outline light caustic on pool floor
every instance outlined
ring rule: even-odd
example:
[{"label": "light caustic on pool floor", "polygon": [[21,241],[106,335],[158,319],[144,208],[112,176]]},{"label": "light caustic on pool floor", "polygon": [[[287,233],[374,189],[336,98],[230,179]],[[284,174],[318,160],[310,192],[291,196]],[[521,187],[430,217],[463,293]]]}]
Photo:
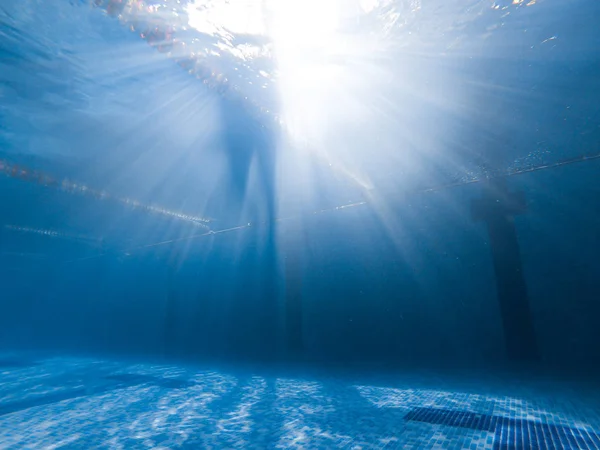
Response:
[{"label": "light caustic on pool floor", "polygon": [[471,394],[447,389],[407,388],[424,385],[417,376],[404,375],[395,379],[394,388],[343,382],[334,378],[316,380],[269,376],[241,372],[227,373],[170,366],[128,364],[103,360],[55,358],[32,360],[12,355],[0,358],[0,447],[5,448],[123,448],[201,449],[208,448],[403,448],[494,449],[537,448],[600,449],[600,411],[586,399],[559,400],[524,390],[524,396],[496,396],[484,385],[470,388]]}]

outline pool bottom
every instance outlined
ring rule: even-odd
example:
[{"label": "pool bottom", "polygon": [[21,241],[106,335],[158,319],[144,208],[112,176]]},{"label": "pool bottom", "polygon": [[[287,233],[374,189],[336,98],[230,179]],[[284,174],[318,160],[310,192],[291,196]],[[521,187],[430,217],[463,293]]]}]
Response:
[{"label": "pool bottom", "polygon": [[14,353],[0,357],[0,448],[120,449],[296,448],[509,449],[600,449],[600,395],[594,390],[581,391],[559,381],[538,383],[536,379],[523,380],[516,377],[481,378],[479,382],[458,383],[443,374],[430,374],[425,378],[417,372],[405,372],[373,381],[372,377],[350,381],[334,375],[309,376],[247,369],[219,371],[182,366],[75,357],[52,357],[34,358]]}]

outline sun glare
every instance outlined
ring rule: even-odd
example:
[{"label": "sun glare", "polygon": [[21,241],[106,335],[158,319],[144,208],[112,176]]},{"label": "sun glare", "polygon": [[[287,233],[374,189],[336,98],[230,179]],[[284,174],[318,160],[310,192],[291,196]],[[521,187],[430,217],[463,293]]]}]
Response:
[{"label": "sun glare", "polygon": [[347,52],[348,45],[338,31],[340,25],[342,8],[339,0],[231,0],[227,2],[214,2],[206,1],[197,1],[188,6],[189,25],[202,33],[211,34],[255,35],[267,37],[271,44],[271,50],[277,69],[277,74],[282,116],[289,115],[285,108],[298,109],[308,106],[315,107],[315,94],[322,96],[327,84],[334,83],[340,69],[339,64],[333,64],[334,59],[339,62],[339,55]]},{"label": "sun glare", "polygon": [[190,3],[186,9],[188,16],[188,22],[189,26],[203,33],[212,35],[216,34],[221,30],[236,34],[263,35],[266,33],[264,11],[261,0],[236,0],[217,2],[206,0],[197,0],[193,3]]},{"label": "sun glare", "polygon": [[332,126],[357,114],[357,110],[361,111],[350,98],[357,74],[347,71],[346,61],[356,59],[368,46],[365,41],[342,31],[343,26],[374,6],[378,0],[371,0],[348,7],[351,2],[342,0],[231,0],[227,2],[198,2],[188,7],[189,25],[206,34],[221,35],[225,40],[230,35],[252,35],[264,37],[269,44],[267,53],[272,55],[275,71],[267,75],[276,81],[278,114],[288,137],[294,145],[307,151],[359,184],[357,174],[331,153],[330,147]]},{"label": "sun glare", "polygon": [[272,28],[270,32],[277,44],[288,49],[307,49],[307,47],[319,47],[326,46],[328,41],[334,38],[339,22],[339,6],[337,0],[279,0],[274,4]]}]

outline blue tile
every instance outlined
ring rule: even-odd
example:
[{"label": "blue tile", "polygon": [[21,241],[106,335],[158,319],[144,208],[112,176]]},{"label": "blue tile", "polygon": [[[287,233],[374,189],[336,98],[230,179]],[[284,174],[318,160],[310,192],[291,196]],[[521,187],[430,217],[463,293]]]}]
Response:
[{"label": "blue tile", "polygon": [[492,431],[496,428],[495,423],[492,417],[486,415],[462,411],[455,411],[432,408],[415,408],[405,416],[405,420],[410,421],[416,421],[455,427],[467,428],[484,431]]},{"label": "blue tile", "polygon": [[557,448],[586,450],[600,448],[600,438],[597,433],[570,427],[559,425],[546,424],[529,420],[508,418],[479,414],[471,412],[450,410],[438,408],[415,408],[405,416],[405,420],[422,422],[460,428],[467,428],[482,431],[495,432],[493,450],[514,449],[552,449]]}]

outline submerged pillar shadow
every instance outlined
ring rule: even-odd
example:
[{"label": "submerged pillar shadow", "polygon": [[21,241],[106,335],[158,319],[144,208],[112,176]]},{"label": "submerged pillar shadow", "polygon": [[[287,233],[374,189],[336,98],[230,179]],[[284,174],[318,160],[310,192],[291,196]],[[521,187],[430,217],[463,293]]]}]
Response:
[{"label": "submerged pillar shadow", "polygon": [[301,357],[304,353],[303,338],[303,298],[302,294],[303,262],[302,229],[299,224],[294,223],[286,231],[287,236],[283,237],[284,247],[284,311],[285,352],[287,357],[294,359]]},{"label": "submerged pillar shadow", "polygon": [[527,212],[525,197],[523,192],[509,192],[505,178],[497,178],[491,180],[485,185],[482,197],[472,201],[472,216],[474,220],[484,222],[488,231],[496,280],[497,294],[502,320],[507,357],[512,361],[529,362],[539,361],[539,353],[532,315],[529,303],[526,283],[524,278],[517,234],[513,216]]}]

